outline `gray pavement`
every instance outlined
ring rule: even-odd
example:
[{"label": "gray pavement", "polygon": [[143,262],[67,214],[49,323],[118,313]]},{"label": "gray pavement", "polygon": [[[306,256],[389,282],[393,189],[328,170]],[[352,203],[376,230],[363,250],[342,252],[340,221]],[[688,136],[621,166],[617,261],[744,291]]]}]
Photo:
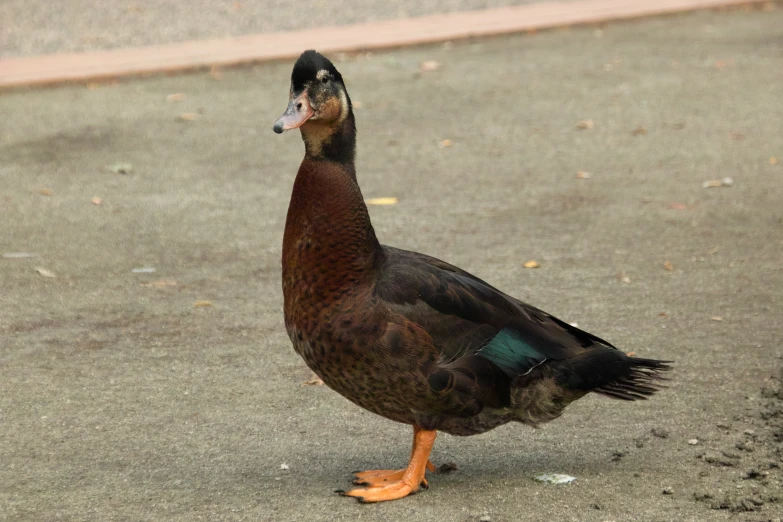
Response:
[{"label": "gray pavement", "polygon": [[[773,433],[783,414],[771,379],[781,366],[783,315],[783,163],[771,165],[783,155],[783,12],[695,13],[607,26],[600,34],[588,28],[372,54],[338,63],[354,100],[359,102],[359,179],[366,197],[397,196],[398,205],[370,208],[378,235],[386,243],[425,252],[457,264],[505,290],[642,356],[677,360],[670,388],[647,402],[629,404],[591,396],[569,407],[564,416],[536,431],[515,424],[472,438],[439,437],[432,456],[435,463],[457,462],[458,472],[432,477],[430,491],[396,502],[365,507],[331,492],[348,486],[352,470],[403,466],[408,455],[411,430],[361,410],[324,387],[301,385],[312,376],[291,347],[283,328],[280,282],[280,248],[288,197],[304,147],[296,134],[274,135],[270,127],[286,104],[290,63],[226,71],[220,79],[204,74],[0,94],[0,254],[33,253],[33,257],[0,259],[0,521],[97,520],[328,520],[491,521],[768,520],[780,516],[782,450]],[[542,471],[572,474],[578,481],[565,487],[539,484],[531,478]],[[732,177],[732,187],[702,188],[702,181]],[[418,73],[423,60],[439,61],[439,71]],[[133,164],[127,175],[106,168],[119,163]],[[592,119],[593,129],[577,130],[577,121]],[[521,267],[530,258],[542,263],[538,270]],[[166,100],[174,92],[186,95],[179,103]],[[132,269],[154,266],[154,273],[132,273]],[[752,467],[761,474],[742,480]]]},{"label": "gray pavement", "polygon": [[139,0],[119,1],[69,0],[60,6],[55,2],[31,2],[27,0],[3,0],[0,4],[0,58],[60,52],[76,52],[165,43],[347,24],[532,3],[537,0],[368,0],[341,0],[335,1],[313,0],[225,0],[215,1]]}]

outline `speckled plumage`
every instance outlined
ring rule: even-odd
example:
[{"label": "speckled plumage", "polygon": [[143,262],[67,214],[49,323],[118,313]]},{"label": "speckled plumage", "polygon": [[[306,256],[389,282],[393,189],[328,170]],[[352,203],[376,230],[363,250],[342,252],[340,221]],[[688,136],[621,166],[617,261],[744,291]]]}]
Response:
[{"label": "speckled plumage", "polygon": [[285,228],[282,262],[285,324],[295,349],[325,384],[361,407],[392,420],[413,425],[415,430],[439,430],[458,435],[478,434],[515,420],[533,426],[557,418],[568,404],[592,391],[627,400],[642,399],[658,390],[659,372],[669,369],[666,362],[629,357],[601,339],[507,295],[465,271],[429,256],[381,245],[376,238],[356,177],[354,164],[355,122],[343,81],[329,61],[310,50],[295,65],[290,107],[274,128],[278,131],[300,127],[307,149],[295,181]]}]

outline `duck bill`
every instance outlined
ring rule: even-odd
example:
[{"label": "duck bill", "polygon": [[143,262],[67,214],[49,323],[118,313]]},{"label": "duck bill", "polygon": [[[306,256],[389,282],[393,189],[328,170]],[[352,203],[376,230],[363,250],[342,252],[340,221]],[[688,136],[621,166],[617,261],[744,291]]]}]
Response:
[{"label": "duck bill", "polygon": [[305,91],[297,97],[291,100],[285,112],[276,122],[273,127],[274,132],[280,134],[285,131],[297,128],[304,124],[307,120],[313,116],[314,112],[312,108],[306,91]]}]

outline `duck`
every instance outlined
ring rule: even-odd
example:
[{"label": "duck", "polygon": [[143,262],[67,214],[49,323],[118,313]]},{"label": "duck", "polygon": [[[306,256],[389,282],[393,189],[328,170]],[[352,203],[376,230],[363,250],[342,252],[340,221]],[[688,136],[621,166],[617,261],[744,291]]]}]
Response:
[{"label": "duck", "polygon": [[397,500],[429,486],[425,473],[437,470],[429,457],[438,432],[459,436],[479,435],[511,421],[535,427],[559,417],[568,405],[591,392],[626,401],[644,400],[663,388],[671,362],[628,355],[604,340],[505,293],[467,271],[428,255],[382,245],[376,236],[357,178],[355,162],[357,132],[352,103],[342,76],[330,60],[312,49],[300,55],[293,66],[287,109],[272,127],[276,134],[299,128],[305,151],[294,182],[285,225],[282,249],[282,282],[285,328],[296,352],[325,385],[357,405],[386,419],[413,426],[413,445],[407,466],[399,470],[369,470],[354,473],[354,488],[337,492],[365,503]]}]

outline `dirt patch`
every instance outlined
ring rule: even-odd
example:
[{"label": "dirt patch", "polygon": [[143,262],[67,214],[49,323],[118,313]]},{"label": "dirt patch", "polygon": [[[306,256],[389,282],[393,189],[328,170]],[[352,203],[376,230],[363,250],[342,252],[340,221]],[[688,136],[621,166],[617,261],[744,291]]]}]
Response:
[{"label": "dirt patch", "polygon": [[703,464],[699,477],[714,477],[713,484],[693,492],[693,498],[714,510],[727,510],[734,513],[747,512],[778,513],[781,508],[780,504],[783,500],[783,489],[780,482],[783,477],[783,366],[780,371],[769,379],[769,383],[761,389],[759,400],[762,404],[759,412],[746,416],[737,416],[734,423],[724,423],[717,425],[726,434],[720,441],[710,445],[710,449],[696,453],[695,458]]}]

